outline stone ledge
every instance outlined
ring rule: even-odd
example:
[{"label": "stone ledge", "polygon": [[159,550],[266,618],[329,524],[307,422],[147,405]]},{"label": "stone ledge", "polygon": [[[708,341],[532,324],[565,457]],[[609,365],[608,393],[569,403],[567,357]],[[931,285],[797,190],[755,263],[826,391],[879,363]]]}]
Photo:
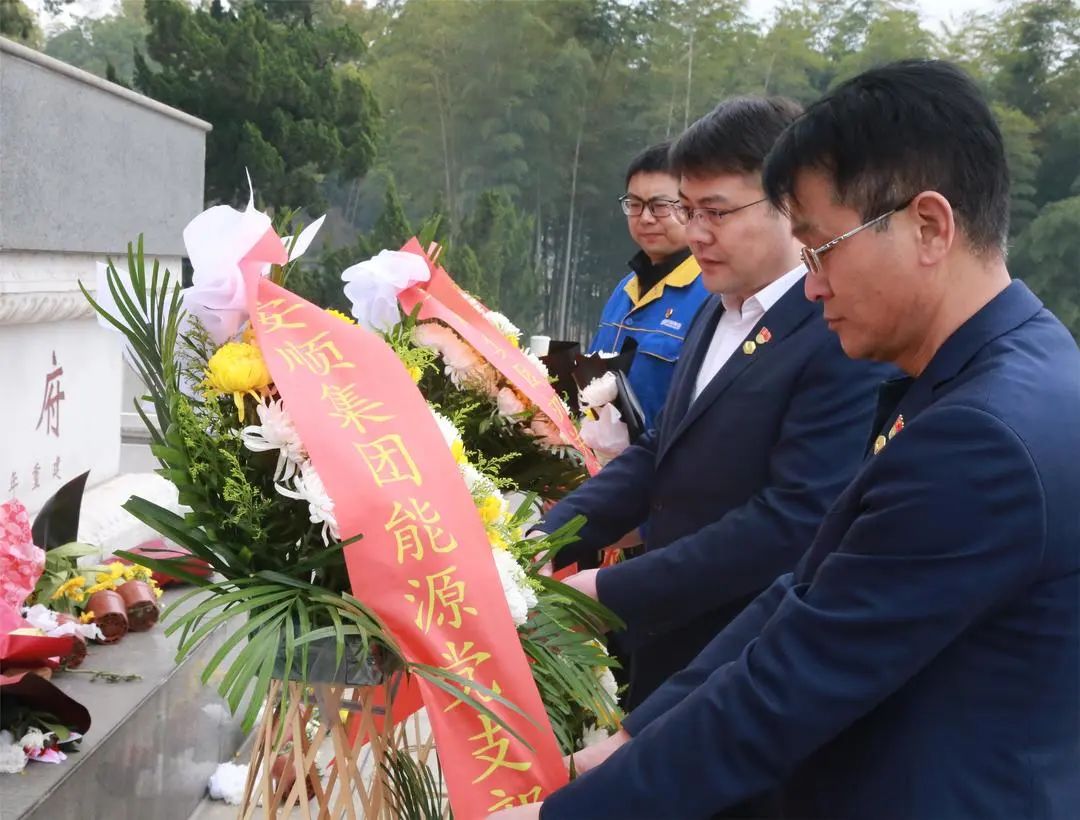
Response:
[{"label": "stone ledge", "polygon": [[[38,820],[84,820],[98,817],[113,820],[185,820],[201,802],[209,776],[220,762],[229,759],[240,745],[239,719],[232,717],[215,691],[219,678],[204,686],[199,677],[202,667],[228,634],[223,628],[216,631],[179,666],[174,660],[179,635],[166,637],[161,623],[149,632],[129,635],[113,646],[92,646],[83,667],[119,673],[139,673],[143,679],[128,683],[91,682],[89,676],[59,673],[54,680],[61,689],[90,709],[93,722],[80,750],[59,766],[31,763],[21,775],[0,775],[0,802],[5,820],[19,818]],[[187,591],[183,588],[168,592],[162,602],[167,604]]]}]

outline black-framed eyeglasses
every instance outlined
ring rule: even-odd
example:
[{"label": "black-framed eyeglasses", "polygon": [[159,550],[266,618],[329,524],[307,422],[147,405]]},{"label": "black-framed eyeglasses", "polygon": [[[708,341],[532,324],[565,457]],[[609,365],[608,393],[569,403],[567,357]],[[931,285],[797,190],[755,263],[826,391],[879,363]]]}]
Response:
[{"label": "black-framed eyeglasses", "polygon": [[628,216],[639,217],[646,207],[655,218],[664,218],[670,216],[677,203],[672,200],[658,197],[645,201],[631,194],[626,194],[618,198],[622,212]]},{"label": "black-framed eyeglasses", "polygon": [[673,210],[674,218],[682,225],[688,225],[699,217],[708,224],[715,227],[720,224],[723,218],[765,201],[767,197],[757,200],[735,208],[724,210],[706,207],[698,208],[686,207],[680,203],[676,203]]},{"label": "black-framed eyeglasses", "polygon": [[909,206],[915,197],[913,197],[900,205],[827,242],[816,248],[810,248],[804,247],[801,251],[802,261],[810,273],[817,275],[821,273],[822,269],[821,257],[826,253],[834,248],[843,241],[852,237],[866,229],[879,224],[891,216]]}]

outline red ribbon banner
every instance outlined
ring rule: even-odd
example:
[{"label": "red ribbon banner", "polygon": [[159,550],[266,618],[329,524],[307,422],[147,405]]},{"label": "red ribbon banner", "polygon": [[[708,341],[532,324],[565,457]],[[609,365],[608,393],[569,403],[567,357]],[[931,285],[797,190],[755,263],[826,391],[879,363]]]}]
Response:
[{"label": "red ribbon banner", "polygon": [[419,319],[439,319],[460,335],[516,388],[553,421],[565,441],[582,455],[589,474],[594,476],[601,467],[592,450],[582,439],[565,406],[545,377],[528,358],[492,325],[468,299],[444,269],[434,264],[414,237],[400,250],[420,255],[427,263],[432,276],[428,282],[403,291],[398,298],[405,311],[410,313],[420,304]]},{"label": "red ribbon banner", "polygon": [[510,615],[485,531],[463,479],[422,395],[393,351],[375,334],[344,322],[259,275],[260,264],[285,261],[275,236],[250,253],[244,264],[249,310],[262,355],[331,500],[342,540],[363,532],[364,538],[344,549],[352,592],[381,617],[409,659],[448,670],[496,692],[523,710],[532,720],[473,689],[472,693],[527,742],[528,747],[492,720],[433,685],[420,680],[455,815],[462,820],[475,820],[499,809],[538,801],[568,780],[558,747]]}]

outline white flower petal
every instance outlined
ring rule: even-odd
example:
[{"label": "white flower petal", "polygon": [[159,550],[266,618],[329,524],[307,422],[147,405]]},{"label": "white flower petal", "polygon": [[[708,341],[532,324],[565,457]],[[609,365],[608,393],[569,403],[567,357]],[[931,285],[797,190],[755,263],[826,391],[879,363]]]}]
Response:
[{"label": "white flower petal", "polygon": [[430,278],[430,272],[426,260],[415,254],[398,251],[384,250],[374,257],[347,268],[342,274],[342,279],[345,283],[344,292],[352,304],[352,313],[360,325],[370,330],[385,332],[398,323],[397,296],[403,291]]},{"label": "white flower petal", "polygon": [[289,252],[289,262],[293,261],[305,253],[311,244],[325,220],[326,215],[323,215],[303,229],[300,234],[295,237],[291,237],[286,240],[286,246]]}]

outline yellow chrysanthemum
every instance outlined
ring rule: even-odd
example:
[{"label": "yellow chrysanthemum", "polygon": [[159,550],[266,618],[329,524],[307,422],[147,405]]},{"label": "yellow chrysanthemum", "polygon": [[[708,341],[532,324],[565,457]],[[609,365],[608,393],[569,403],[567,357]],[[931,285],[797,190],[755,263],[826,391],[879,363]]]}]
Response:
[{"label": "yellow chrysanthemum", "polygon": [[495,495],[488,495],[478,505],[478,509],[482,520],[486,527],[498,521],[502,511],[502,503],[500,498]]},{"label": "yellow chrysanthemum", "polygon": [[356,323],[354,318],[342,312],[335,309],[326,309],[326,313],[336,318],[349,324],[355,325]]},{"label": "yellow chrysanthemum", "polygon": [[508,550],[508,544],[501,534],[496,529],[488,529],[487,533],[490,545],[495,549]]},{"label": "yellow chrysanthemum", "polygon": [[260,351],[255,345],[245,342],[228,342],[217,350],[208,362],[204,384],[211,393],[224,394],[232,394],[237,408],[240,421],[244,416],[243,396],[249,393],[253,394],[268,387],[272,380],[268,369]]},{"label": "yellow chrysanthemum", "polygon": [[76,576],[61,584],[53,594],[50,600],[57,600],[65,596],[73,600],[76,595],[82,596],[81,588],[86,585],[86,579],[82,576]]},{"label": "yellow chrysanthemum", "polygon": [[413,366],[408,368],[409,375],[414,382],[414,383],[418,383],[422,376],[422,369],[417,366]]},{"label": "yellow chrysanthemum", "polygon": [[[87,589],[85,594],[92,595],[100,591],[115,590],[116,584],[114,580],[108,574],[98,573],[99,582]],[[104,576],[106,580],[101,580],[102,576]]]},{"label": "yellow chrysanthemum", "polygon": [[93,622],[96,616],[94,612],[90,610],[87,610],[80,615],[78,620],[80,624],[87,624]]},{"label": "yellow chrysanthemum", "polygon": [[463,440],[457,439],[450,446],[451,453],[456,463],[460,465],[464,464],[467,462]]},{"label": "yellow chrysanthemum", "polygon": [[147,581],[151,579],[152,571],[146,567],[138,565],[131,565],[124,568],[123,573],[124,580],[140,580]]}]

